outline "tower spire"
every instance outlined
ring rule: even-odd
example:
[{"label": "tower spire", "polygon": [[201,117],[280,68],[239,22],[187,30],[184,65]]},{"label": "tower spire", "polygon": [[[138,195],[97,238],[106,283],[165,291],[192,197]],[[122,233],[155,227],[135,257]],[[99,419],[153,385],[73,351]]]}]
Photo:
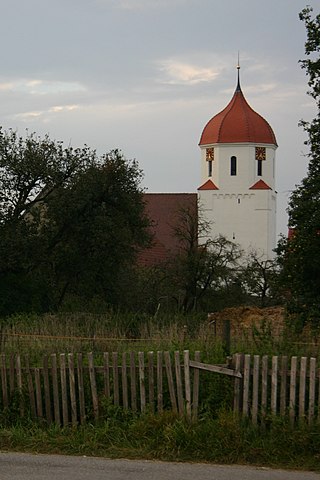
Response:
[{"label": "tower spire", "polygon": [[241,91],[240,80],[240,61],[239,50],[238,53],[238,61],[236,69],[237,67],[237,86],[236,91]]}]

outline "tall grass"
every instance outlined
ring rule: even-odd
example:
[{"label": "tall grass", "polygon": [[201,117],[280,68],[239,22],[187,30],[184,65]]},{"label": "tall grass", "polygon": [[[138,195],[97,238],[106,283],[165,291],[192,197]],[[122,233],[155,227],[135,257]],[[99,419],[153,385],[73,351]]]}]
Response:
[{"label": "tall grass", "polygon": [[265,430],[246,423],[227,411],[222,410],[215,418],[203,416],[197,424],[193,424],[170,413],[159,415],[150,415],[136,416],[118,409],[103,421],[95,425],[89,424],[76,429],[72,428],[42,427],[34,423],[18,424],[10,428],[0,428],[0,451],[26,451],[38,453],[45,453],[104,456],[116,458],[124,457],[134,459],[138,458],[177,461],[213,462],[217,463],[263,465],[275,467],[320,470],[320,435],[318,426],[308,426],[304,424],[292,430],[286,419],[274,419],[269,429]]},{"label": "tall grass", "polygon": [[[99,315],[81,313],[75,314],[39,315],[17,315],[6,318],[0,319],[0,349],[2,353],[18,353],[22,355],[27,354],[31,357],[40,357],[44,354],[63,352],[74,352],[133,351],[181,350],[188,349],[192,352],[200,350],[204,359],[221,363],[225,361],[226,353],[221,336],[215,334],[215,329],[207,320],[204,315],[192,315],[188,316],[178,315],[153,317],[142,314],[128,314],[112,312]],[[257,325],[253,325],[231,338],[231,353],[240,352],[255,354],[284,355],[295,355],[318,356],[320,348],[317,336],[312,332],[296,333],[288,324],[280,335],[274,336],[271,322],[264,321]]]}]

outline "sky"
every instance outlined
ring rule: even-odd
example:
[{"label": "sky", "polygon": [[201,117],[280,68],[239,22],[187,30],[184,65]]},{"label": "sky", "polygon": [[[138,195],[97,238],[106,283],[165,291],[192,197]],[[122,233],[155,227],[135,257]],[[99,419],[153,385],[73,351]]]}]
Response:
[{"label": "sky", "polygon": [[242,90],[249,104],[269,122],[275,132],[279,147],[277,151],[276,186],[278,192],[277,233],[287,234],[286,208],[291,192],[306,174],[308,149],[304,144],[306,135],[298,124],[300,119],[311,120],[315,115],[315,107],[311,97],[307,95],[307,76],[298,63],[304,57],[305,27],[298,17],[300,11],[309,3],[317,14],[320,6],[315,0],[90,0],[0,0],[1,11],[0,22],[1,61],[0,78],[0,124],[6,130],[13,128],[24,136],[28,130],[78,148],[86,144],[102,154],[118,147],[128,159],[136,159],[144,174],[142,186],[149,192],[195,192],[200,185],[200,151],[198,144],[202,130],[209,119],[224,108],[230,100],[236,87],[238,52],[240,57]]}]

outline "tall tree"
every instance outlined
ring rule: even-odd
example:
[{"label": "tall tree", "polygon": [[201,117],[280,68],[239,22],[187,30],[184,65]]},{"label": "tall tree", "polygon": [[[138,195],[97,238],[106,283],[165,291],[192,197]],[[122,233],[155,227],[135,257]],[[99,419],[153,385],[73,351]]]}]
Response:
[{"label": "tall tree", "polygon": [[309,162],[307,175],[291,196],[288,209],[289,217],[289,225],[294,233],[289,240],[283,239],[280,243],[278,249],[280,256],[280,263],[283,267],[282,276],[282,281],[288,300],[288,304],[291,310],[301,313],[304,321],[319,322],[320,314],[320,185],[320,59],[319,55],[320,47],[320,14],[313,17],[313,11],[311,7],[307,7],[300,14],[300,18],[305,24],[307,37],[305,48],[306,58],[300,62],[309,78],[308,83],[310,89],[307,93],[314,99],[317,111],[316,116],[311,122],[302,121],[301,123],[308,135],[307,143],[310,149],[309,154]]},{"label": "tall tree", "polygon": [[0,304],[0,313],[11,313],[18,310],[27,310],[45,311],[59,308],[63,303],[76,301],[80,307],[98,299],[105,304],[119,304],[122,292],[120,278],[124,270],[134,263],[137,249],[148,243],[149,236],[147,232],[148,220],[144,213],[143,195],[140,187],[141,173],[135,161],[127,161],[119,151],[113,151],[101,157],[86,146],[82,149],[64,148],[62,144],[51,140],[47,137],[41,139],[32,134],[22,139],[14,131],[4,132],[0,130],[0,286],[2,293]]},{"label": "tall tree", "polygon": [[177,223],[174,227],[174,233],[180,244],[180,251],[171,258],[169,267],[173,296],[174,294],[180,307],[185,313],[196,309],[206,294],[210,291],[212,296],[218,292],[225,291],[234,282],[237,263],[241,256],[241,252],[238,246],[221,235],[208,239],[209,223],[203,219],[199,205],[192,207],[182,208],[179,213]]}]

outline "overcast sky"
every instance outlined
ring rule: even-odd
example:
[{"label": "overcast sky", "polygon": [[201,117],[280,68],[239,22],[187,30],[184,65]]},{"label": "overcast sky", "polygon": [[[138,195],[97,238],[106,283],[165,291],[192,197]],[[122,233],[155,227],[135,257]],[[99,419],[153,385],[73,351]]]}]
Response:
[{"label": "overcast sky", "polygon": [[297,62],[304,57],[305,27],[297,16],[307,3],[315,8],[320,5],[314,0],[42,0],[0,0],[1,10],[0,23],[1,58],[0,83],[1,126],[5,129],[13,128],[23,135],[26,129],[79,148],[85,144],[103,153],[119,147],[127,158],[136,158],[144,173],[143,185],[150,192],[195,192],[200,184],[200,152],[198,144],[203,127],[211,117],[225,107],[235,91],[237,55],[240,50],[242,90],[249,104],[270,123],[276,135],[279,146],[277,153],[278,231],[286,234],[286,205],[291,191],[305,174],[307,162],[304,131],[297,125],[300,119],[312,120],[315,113],[312,99],[306,95],[307,78]]}]

